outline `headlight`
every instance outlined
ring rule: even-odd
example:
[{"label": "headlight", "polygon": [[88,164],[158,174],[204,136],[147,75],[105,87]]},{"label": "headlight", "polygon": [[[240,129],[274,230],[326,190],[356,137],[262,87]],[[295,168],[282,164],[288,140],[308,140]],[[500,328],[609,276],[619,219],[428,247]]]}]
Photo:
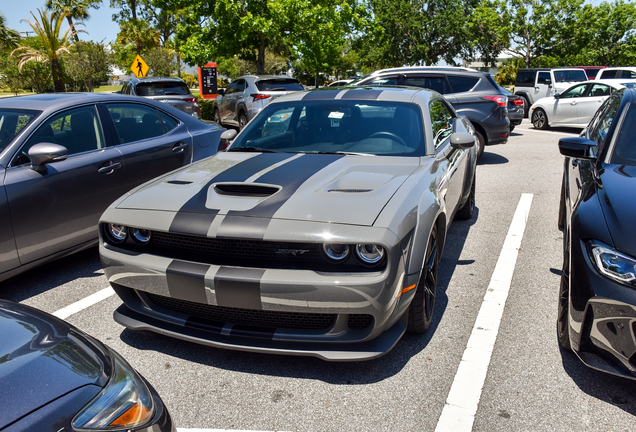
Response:
[{"label": "headlight", "polygon": [[127,234],[127,227],[120,225],[111,223],[107,225],[107,232],[112,240],[117,243],[120,243],[126,240]]},{"label": "headlight", "polygon": [[152,419],[154,408],[151,393],[143,380],[121,356],[111,350],[110,352],[113,363],[112,375],[106,386],[74,419],[72,423],[73,428],[80,430],[102,430],[111,431],[124,430],[143,425]]},{"label": "headlight", "polygon": [[369,265],[375,265],[381,262],[385,254],[385,250],[382,246],[371,244],[357,244],[356,247],[356,255],[364,264]]},{"label": "headlight", "polygon": [[636,259],[630,257],[620,253],[609,246],[597,241],[588,241],[588,246],[597,269],[604,275],[613,280],[626,284],[635,285],[636,275]]},{"label": "headlight", "polygon": [[143,244],[145,244],[149,242],[151,238],[151,234],[150,230],[136,228],[132,228],[132,236],[134,240],[138,243]]},{"label": "headlight", "polygon": [[329,261],[336,262],[343,262],[349,255],[349,246],[345,244],[329,243],[324,243],[322,249],[324,254]]}]

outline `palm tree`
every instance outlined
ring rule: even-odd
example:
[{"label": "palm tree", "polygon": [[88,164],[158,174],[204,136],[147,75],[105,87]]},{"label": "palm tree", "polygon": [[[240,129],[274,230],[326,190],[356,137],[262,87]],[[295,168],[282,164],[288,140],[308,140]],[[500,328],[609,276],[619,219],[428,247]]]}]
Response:
[{"label": "palm tree", "polygon": [[60,36],[61,28],[63,22],[66,15],[62,13],[58,13],[54,12],[49,15],[49,11],[37,9],[40,18],[39,21],[31,11],[34,20],[24,19],[33,29],[41,44],[44,48],[40,50],[29,46],[21,46],[12,51],[11,56],[17,57],[19,61],[18,67],[20,71],[25,64],[32,61],[39,62],[46,62],[51,64],[51,72],[56,93],[65,91],[62,75],[62,70],[59,58],[61,54],[69,52],[69,48],[74,45],[71,40],[76,31],[74,26],[82,23],[76,23],[72,25]]},{"label": "palm tree", "polygon": [[141,54],[141,49],[144,48],[148,49],[157,46],[159,43],[159,33],[156,29],[152,28],[146,20],[140,19],[132,19],[122,23],[120,29],[118,36],[118,42],[123,45],[134,44],[135,46],[137,55]]},{"label": "palm tree", "polygon": [[0,47],[10,47],[12,48],[18,45],[20,38],[19,33],[16,31],[7,27],[6,24],[6,20],[5,16],[0,13]]},{"label": "palm tree", "polygon": [[[73,20],[80,21],[84,21],[90,19],[90,15],[87,10],[90,8],[98,8],[102,0],[47,0],[46,7],[50,10],[59,13],[64,13],[69,24],[69,26],[73,27]],[[79,39],[77,32],[73,35],[77,43]]]}]

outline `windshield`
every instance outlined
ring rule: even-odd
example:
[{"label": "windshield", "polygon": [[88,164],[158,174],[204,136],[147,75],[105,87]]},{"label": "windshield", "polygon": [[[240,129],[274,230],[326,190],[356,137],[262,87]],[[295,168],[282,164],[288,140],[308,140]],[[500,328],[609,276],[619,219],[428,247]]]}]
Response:
[{"label": "windshield", "polygon": [[137,84],[135,91],[138,96],[149,96],[172,95],[189,95],[190,91],[185,83],[171,82],[147,82]]},{"label": "windshield", "polygon": [[577,70],[555,70],[553,71],[556,82],[580,82],[588,80],[587,76],[584,70],[579,69]]},{"label": "windshield", "polygon": [[619,83],[622,85],[628,88],[635,88],[636,86],[636,80],[632,81]]},{"label": "windshield", "polygon": [[291,153],[332,153],[404,156],[420,156],[426,154],[421,112],[417,104],[380,101],[332,100],[301,100],[269,104],[260,114],[251,121],[245,129],[235,140],[228,151],[273,151]]},{"label": "windshield", "polygon": [[304,90],[298,81],[294,79],[268,79],[266,80],[261,80],[256,82],[256,85],[259,91],[300,91]]},{"label": "windshield", "polygon": [[11,143],[18,133],[24,129],[31,121],[34,118],[42,112],[40,111],[17,109],[10,109],[0,108],[0,151],[4,149],[7,145]]},{"label": "windshield", "polygon": [[632,103],[630,105],[626,116],[622,123],[621,129],[617,133],[616,144],[611,159],[611,164],[632,165],[636,165],[636,104]]}]

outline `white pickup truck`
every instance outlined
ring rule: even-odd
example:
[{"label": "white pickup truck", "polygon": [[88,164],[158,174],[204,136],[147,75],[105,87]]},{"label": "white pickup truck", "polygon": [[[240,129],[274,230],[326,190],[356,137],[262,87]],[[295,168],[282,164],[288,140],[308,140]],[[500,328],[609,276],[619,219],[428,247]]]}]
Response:
[{"label": "white pickup truck", "polygon": [[528,112],[531,105],[539,99],[550,96],[563,91],[570,87],[573,83],[587,81],[588,77],[583,69],[571,68],[559,68],[555,69],[547,68],[531,68],[527,69],[520,69],[517,74],[515,85],[513,93],[524,98],[524,117],[528,117]]}]

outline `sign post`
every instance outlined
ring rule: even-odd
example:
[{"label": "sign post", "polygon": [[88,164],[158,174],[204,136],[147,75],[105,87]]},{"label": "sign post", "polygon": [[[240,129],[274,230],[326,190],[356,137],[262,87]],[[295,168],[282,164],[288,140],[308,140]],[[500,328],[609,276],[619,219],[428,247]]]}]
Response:
[{"label": "sign post", "polygon": [[146,76],[149,70],[149,67],[142,58],[138,55],[137,55],[134,60],[131,66],[131,71],[139,78],[147,77]]},{"label": "sign post", "polygon": [[204,99],[214,99],[218,96],[217,77],[217,64],[214,62],[209,62],[204,66],[198,68],[200,96]]}]

